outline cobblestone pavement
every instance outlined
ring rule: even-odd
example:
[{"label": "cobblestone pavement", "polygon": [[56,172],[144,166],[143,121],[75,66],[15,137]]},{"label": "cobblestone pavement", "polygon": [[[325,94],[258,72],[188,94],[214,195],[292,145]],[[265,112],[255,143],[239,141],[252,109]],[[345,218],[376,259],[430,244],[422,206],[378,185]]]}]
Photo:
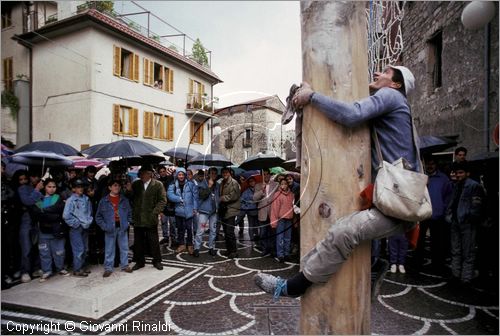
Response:
[{"label": "cobblestone pavement", "polygon": [[[220,249],[215,257],[209,256],[205,245],[197,259],[185,253],[178,255],[163,246],[163,266],[182,267],[183,271],[111,312],[99,320],[84,319],[88,322],[81,324],[81,317],[6,304],[2,304],[2,334],[23,334],[20,328],[38,325],[41,329],[51,327],[50,334],[270,334],[299,334],[300,300],[285,298],[273,303],[272,297],[259,290],[253,283],[253,275],[260,271],[288,277],[298,271],[298,264],[292,263],[281,264],[268,257],[262,257],[249,241],[239,241],[239,258],[230,260],[222,256]],[[405,274],[387,274],[379,293],[372,303],[371,334],[498,334],[498,287],[488,291],[471,288],[465,290],[451,286],[446,280],[435,275],[410,270]],[[223,241],[218,241],[217,247],[223,249]],[[41,330],[33,334],[45,334]]]}]

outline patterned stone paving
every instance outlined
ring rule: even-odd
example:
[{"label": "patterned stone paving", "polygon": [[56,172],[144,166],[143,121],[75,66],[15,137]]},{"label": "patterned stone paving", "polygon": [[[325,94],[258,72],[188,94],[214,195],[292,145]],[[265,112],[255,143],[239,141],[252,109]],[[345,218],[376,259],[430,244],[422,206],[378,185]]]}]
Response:
[{"label": "patterned stone paving", "polygon": [[[223,257],[220,252],[214,257],[207,254],[206,245],[198,259],[184,253],[177,256],[171,249],[163,248],[164,266],[180,268],[182,271],[97,320],[72,315],[2,303],[2,334],[45,334],[46,329],[51,334],[174,334],[202,335],[213,334],[299,334],[300,299],[282,298],[276,302],[253,284],[253,277],[256,272],[262,271],[288,277],[298,271],[299,265],[292,263],[279,264],[269,257],[261,257],[249,242],[243,241],[239,243],[239,258],[233,260]],[[498,290],[488,291],[473,288],[468,290],[453,287],[443,278],[408,268],[408,274],[388,274],[381,287],[379,295],[372,303],[372,334],[498,334]],[[222,249],[224,243],[220,240],[216,246]]]}]

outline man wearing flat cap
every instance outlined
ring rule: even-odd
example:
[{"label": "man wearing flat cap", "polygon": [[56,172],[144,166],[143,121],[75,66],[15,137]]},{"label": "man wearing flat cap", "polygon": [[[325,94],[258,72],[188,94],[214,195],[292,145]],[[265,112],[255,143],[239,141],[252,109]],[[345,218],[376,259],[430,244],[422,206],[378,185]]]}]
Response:
[{"label": "man wearing flat cap", "polygon": [[145,266],[145,260],[144,251],[147,246],[149,246],[153,260],[153,266],[159,270],[163,269],[161,262],[161,255],[159,243],[158,231],[159,215],[166,205],[166,193],[162,183],[152,178],[153,174],[153,168],[149,165],[143,165],[139,171],[139,179],[133,182],[128,191],[128,197],[132,200],[133,208],[133,214],[132,212],[134,231],[134,255],[136,263],[132,270],[137,270]]}]

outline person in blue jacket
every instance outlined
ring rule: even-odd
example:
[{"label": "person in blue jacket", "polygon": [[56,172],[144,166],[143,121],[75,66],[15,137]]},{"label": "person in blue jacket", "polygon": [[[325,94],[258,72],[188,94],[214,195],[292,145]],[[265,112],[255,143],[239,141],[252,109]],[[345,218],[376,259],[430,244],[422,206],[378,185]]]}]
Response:
[{"label": "person in blue jacket", "polygon": [[73,256],[73,275],[80,277],[87,277],[89,272],[83,269],[88,249],[88,229],[93,220],[92,213],[92,207],[89,198],[84,193],[84,181],[78,177],[69,182],[72,189],[72,194],[66,201],[66,202],[63,214],[63,218],[70,228],[70,240]]},{"label": "person in blue jacket", "polygon": [[128,262],[128,231],[129,224],[132,220],[132,210],[129,201],[121,192],[121,181],[116,179],[108,181],[109,194],[100,200],[96,214],[96,221],[98,226],[104,231],[105,241],[105,249],[104,270],[103,277],[109,277],[113,272],[115,256],[115,246],[118,242],[119,252],[120,267],[123,272],[132,273],[133,271]]},{"label": "person in blue jacket", "polygon": [[[183,168],[176,168],[175,181],[169,186],[167,194],[168,199],[175,204],[175,216],[178,233],[178,240],[179,246],[176,251],[178,253],[182,253],[187,249],[190,255],[193,255],[194,251],[193,246],[193,218],[198,210],[198,189],[194,183],[186,179],[186,170]],[[187,232],[187,240],[185,236]]]},{"label": "person in blue jacket", "polygon": [[209,253],[212,257],[216,255],[215,247],[217,216],[217,205],[219,201],[219,190],[217,182],[213,177],[209,175],[199,183],[198,181],[198,201],[199,205],[198,210],[198,225],[194,243],[194,256],[198,258],[205,226],[208,222],[209,232],[209,239],[208,243],[209,249]]}]

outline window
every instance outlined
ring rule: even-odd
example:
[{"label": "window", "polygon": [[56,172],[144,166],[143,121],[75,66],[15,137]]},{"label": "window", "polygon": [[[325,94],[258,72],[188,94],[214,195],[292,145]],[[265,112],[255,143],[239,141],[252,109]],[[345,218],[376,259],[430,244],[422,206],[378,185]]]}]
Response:
[{"label": "window", "polygon": [[203,84],[199,82],[192,79],[189,79],[189,88],[188,103],[188,107],[196,109],[201,108],[203,107],[202,96],[203,96],[205,92],[205,88]]},{"label": "window", "polygon": [[247,140],[251,140],[251,134],[252,130],[250,129],[246,129],[245,132],[245,139]]},{"label": "window", "polygon": [[115,104],[113,106],[113,134],[127,135],[132,136],[138,136],[138,110],[133,108],[121,105]]},{"label": "window", "polygon": [[429,48],[429,56],[428,69],[430,76],[431,83],[433,88],[437,88],[442,86],[442,31],[438,31],[428,42]]},{"label": "window", "polygon": [[3,29],[11,26],[12,24],[12,10],[9,6],[4,3],[2,4],[1,17],[2,17],[1,22],[1,29]]},{"label": "window", "polygon": [[122,48],[113,45],[114,49],[114,63],[113,74],[117,76],[129,79],[138,82],[139,80],[139,56],[132,52]]},{"label": "window", "polygon": [[13,89],[13,61],[12,57],[7,58],[3,59],[3,78],[2,78],[4,85],[4,90],[7,91],[12,91]]},{"label": "window", "polygon": [[203,134],[204,126],[203,128],[203,123],[199,122],[191,121],[190,126],[190,143],[192,143],[203,144],[203,140],[204,138]]},{"label": "window", "polygon": [[167,67],[152,61],[144,57],[144,84],[150,86],[163,90],[172,94],[173,90],[173,71]]},{"label": "window", "polygon": [[148,112],[144,112],[144,133],[143,137],[146,138],[161,139],[159,140],[173,141],[174,135],[174,118],[170,116],[164,115],[160,113]]}]

